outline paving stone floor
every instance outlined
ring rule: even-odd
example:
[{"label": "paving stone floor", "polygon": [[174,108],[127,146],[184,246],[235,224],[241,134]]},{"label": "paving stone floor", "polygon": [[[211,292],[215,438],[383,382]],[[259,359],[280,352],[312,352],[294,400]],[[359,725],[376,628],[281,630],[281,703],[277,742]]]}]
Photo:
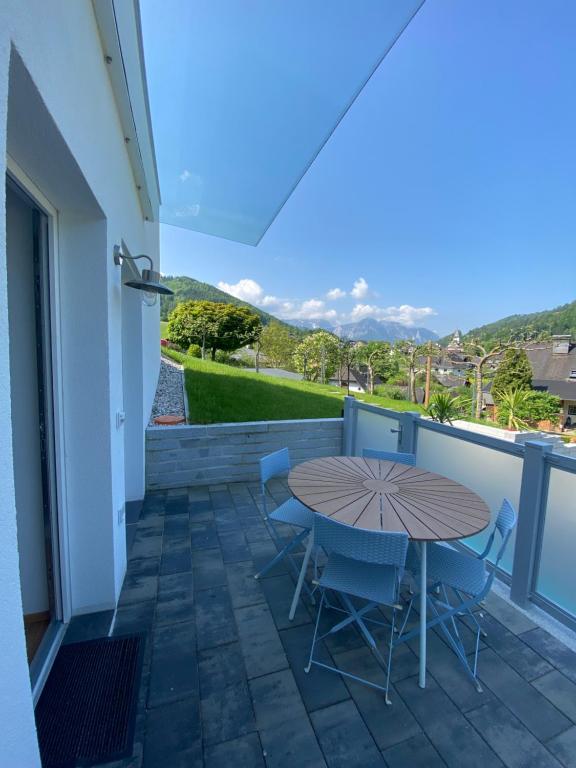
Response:
[{"label": "paving stone floor", "polygon": [[[146,498],[134,538],[118,611],[73,618],[65,642],[104,635],[146,632],[147,643],[133,756],[107,768],[255,768],[262,765],[277,768],[372,768],[432,768],[436,766],[532,768],[550,766],[576,767],[576,655],[497,596],[489,597],[484,623],[488,634],[480,652],[479,669],[485,693],[477,694],[439,634],[429,634],[428,687],[423,691],[417,687],[417,644],[400,646],[394,652],[390,708],[377,691],[316,667],[307,676],[303,671],[313,631],[314,607],[301,604],[292,623],[287,616],[295,582],[286,561],[258,582],[252,575],[276,553],[260,514],[257,485],[237,484],[152,493]],[[355,630],[350,629],[327,640],[321,652],[340,667],[382,680],[382,672]],[[281,481],[271,488],[276,503],[288,495]],[[463,626],[470,642],[473,635]]]}]

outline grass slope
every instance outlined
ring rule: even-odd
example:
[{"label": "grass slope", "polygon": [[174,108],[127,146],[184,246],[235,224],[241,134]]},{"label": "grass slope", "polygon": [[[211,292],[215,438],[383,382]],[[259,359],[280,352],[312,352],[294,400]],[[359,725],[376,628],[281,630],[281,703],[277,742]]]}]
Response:
[{"label": "grass slope", "polygon": [[[282,379],[246,371],[210,361],[204,361],[170,350],[163,349],[163,353],[184,365],[186,388],[189,406],[190,422],[199,424],[254,421],[301,419],[341,417],[345,390],[335,387],[307,382]],[[408,402],[361,394],[358,399],[395,410],[422,410],[418,406]]]}]

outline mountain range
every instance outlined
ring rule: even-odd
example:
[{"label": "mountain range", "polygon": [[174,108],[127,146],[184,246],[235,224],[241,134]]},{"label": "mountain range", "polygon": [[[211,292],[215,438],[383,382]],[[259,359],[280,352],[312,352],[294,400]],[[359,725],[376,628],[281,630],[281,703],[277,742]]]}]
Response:
[{"label": "mountain range", "polygon": [[175,293],[171,296],[161,296],[161,320],[167,320],[170,313],[178,303],[189,300],[207,300],[247,307],[257,314],[265,326],[274,320],[289,328],[297,335],[302,335],[311,330],[322,329],[334,333],[340,337],[360,341],[384,341],[413,340],[418,343],[439,338],[435,333],[425,328],[417,327],[409,327],[396,322],[366,318],[355,323],[341,324],[329,322],[297,319],[281,320],[253,305],[235,297],[210,284],[202,282],[186,276],[163,276],[162,282]]},{"label": "mountain range", "polygon": [[[494,322],[472,329],[463,335],[464,340],[473,338],[483,342],[493,342],[499,340],[506,340],[512,335],[528,330],[536,334],[570,334],[576,338],[576,301],[548,310],[525,314],[511,315]],[[452,336],[450,335],[441,340],[441,343],[448,342]]]},{"label": "mountain range", "polygon": [[321,320],[317,321],[296,319],[289,319],[285,322],[303,329],[313,330],[319,328],[330,331],[342,338],[358,341],[386,341],[391,342],[403,340],[410,340],[420,343],[438,339],[438,335],[428,329],[421,327],[410,327],[394,321],[380,320],[368,317],[356,322],[340,324]]}]

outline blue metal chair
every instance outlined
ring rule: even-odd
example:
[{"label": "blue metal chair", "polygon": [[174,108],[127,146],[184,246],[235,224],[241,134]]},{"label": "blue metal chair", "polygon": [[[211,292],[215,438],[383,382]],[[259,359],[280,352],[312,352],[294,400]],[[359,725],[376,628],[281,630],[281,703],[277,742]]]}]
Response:
[{"label": "blue metal chair", "polygon": [[[452,649],[463,665],[479,691],[483,690],[477,678],[477,666],[480,635],[484,633],[472,609],[479,605],[489,593],[498,567],[517,521],[517,514],[510,502],[504,499],[485,548],[479,555],[466,554],[442,543],[429,546],[427,555],[428,603],[435,617],[427,623],[427,627],[439,626]],[[467,656],[455,619],[463,614],[471,619],[476,629],[476,639],[473,666],[469,664]],[[493,546],[498,531],[501,541],[493,566],[489,571],[486,565],[486,559]],[[401,636],[401,641],[407,641],[419,631],[414,630]],[[448,587],[456,598],[456,602],[450,602],[448,595]],[[412,599],[408,609],[408,616],[413,603]]]},{"label": "blue metal chair", "polygon": [[[391,704],[388,695],[391,664],[391,657],[397,610],[402,610],[399,600],[399,592],[408,544],[408,534],[364,530],[352,527],[316,514],[314,522],[314,542],[325,550],[328,559],[318,582],[321,596],[308,664],[304,671],[309,672],[312,664],[333,671],[384,692],[387,704]],[[314,658],[314,650],[317,643],[327,636],[336,633],[353,622],[357,626],[366,642],[386,672],[386,683],[385,687],[322,662]],[[335,624],[326,634],[318,636],[318,629],[324,605],[329,605],[326,598],[326,589],[335,592],[340,598],[343,608],[335,609],[347,615],[345,619]],[[387,660],[383,657],[367,624],[390,626]],[[392,619],[389,625],[366,615],[382,605],[392,607]],[[362,607],[357,609],[350,597],[365,601]],[[381,620],[383,614],[377,613]]]},{"label": "blue metal chair", "polygon": [[[267,484],[270,479],[287,474],[291,468],[290,457],[288,448],[284,448],[260,459],[260,467],[261,487],[264,515],[272,536],[279,550],[278,554],[254,577],[258,579],[270,570],[287,556],[296,577],[299,575],[299,570],[290,553],[308,536],[312,528],[315,515],[310,509],[293,497],[285,501],[273,510],[269,511],[267,503]],[[302,529],[287,543],[283,543],[274,525],[278,523],[282,523]],[[304,587],[310,595],[310,588],[304,583]]]},{"label": "blue metal chair", "polygon": [[396,462],[412,466],[415,466],[416,462],[416,457],[414,454],[401,452],[383,451],[366,448],[362,450],[362,458],[370,458]]}]

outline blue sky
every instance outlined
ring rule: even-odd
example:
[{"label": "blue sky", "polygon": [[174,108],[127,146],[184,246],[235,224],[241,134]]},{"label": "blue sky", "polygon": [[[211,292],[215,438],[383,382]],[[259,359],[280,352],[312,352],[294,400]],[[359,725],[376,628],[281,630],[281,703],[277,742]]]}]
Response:
[{"label": "blue sky", "polygon": [[[161,227],[162,272],[190,276],[225,288],[283,317],[325,317],[344,321],[370,315],[424,325],[443,334],[457,327],[465,329],[511,314],[549,308],[575,299],[576,207],[576,45],[576,4],[571,0],[468,0],[427,0],[337,129],[257,248],[167,225]],[[149,72],[155,60],[147,59]]]}]

